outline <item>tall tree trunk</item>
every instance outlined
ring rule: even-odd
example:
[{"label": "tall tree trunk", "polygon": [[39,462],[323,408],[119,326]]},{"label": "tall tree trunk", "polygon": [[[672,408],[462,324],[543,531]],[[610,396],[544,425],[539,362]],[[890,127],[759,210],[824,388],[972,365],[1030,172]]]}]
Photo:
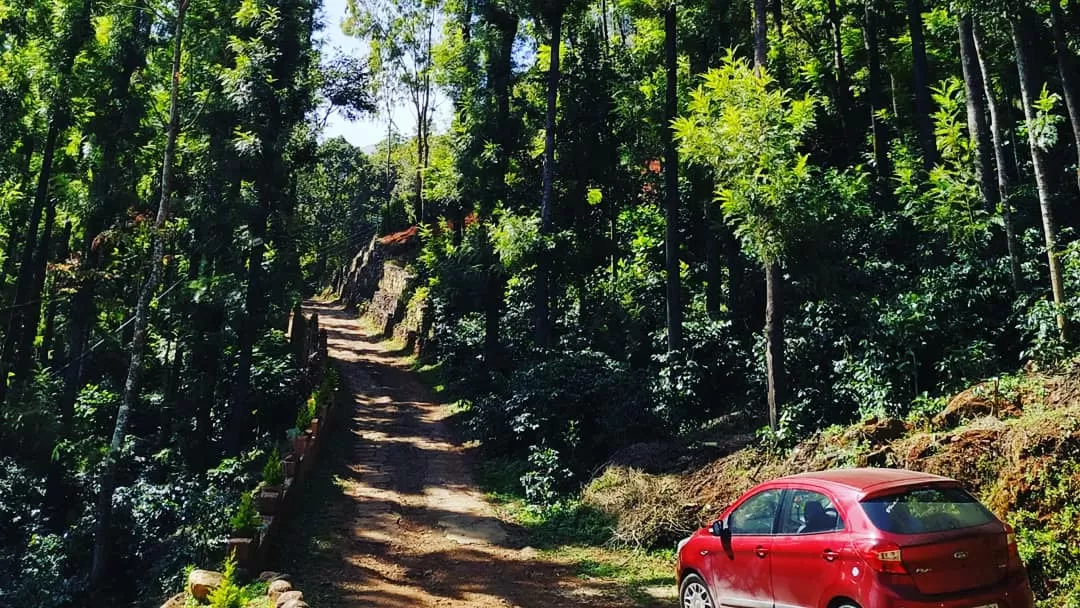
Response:
[{"label": "tall tree trunk", "polygon": [[1065,17],[1058,0],[1049,0],[1052,30],[1056,52],[1057,64],[1061,80],[1065,104],[1068,112],[1078,159],[1078,165],[1076,176],[1078,188],[1080,188],[1080,99],[1077,92],[1075,79],[1077,72],[1077,67],[1074,55],[1069,45],[1066,33]]},{"label": "tall tree trunk", "polygon": [[[497,51],[491,59],[491,84],[496,100],[496,109],[498,148],[494,170],[495,205],[503,205],[507,203],[509,188],[507,181],[513,137],[510,106],[511,84],[513,65],[513,47],[520,21],[518,16],[502,9],[493,3],[489,3],[487,18],[498,30]],[[486,274],[484,306],[485,310],[485,360],[493,364],[501,361],[500,328],[505,296],[505,278],[498,255],[494,250],[489,231],[485,228],[484,234],[485,252],[489,257],[490,270]]]},{"label": "tall tree trunk", "polygon": [[[762,260],[765,269],[766,291],[765,329],[766,347],[767,397],[770,422],[770,427],[774,430],[778,429],[779,410],[786,398],[786,378],[783,327],[783,311],[781,297],[781,272],[778,261],[773,260]],[[760,73],[766,69],[767,51],[767,29],[755,27],[755,68]],[[755,7],[761,0],[755,0]]]},{"label": "tall tree trunk", "polygon": [[[1040,203],[1044,239],[1049,265],[1053,299],[1056,306],[1061,307],[1064,303],[1062,268],[1056,246],[1057,230],[1053,214],[1050,178],[1045,151],[1039,146],[1034,133],[1029,131],[1029,144]],[[1032,18],[1028,9],[1021,12],[1020,16],[1011,22],[1011,31],[1016,53],[1016,59],[1024,112],[1027,123],[1033,123],[1036,117],[1034,105],[1036,92],[1038,88],[1034,81],[1029,44]],[[1057,316],[1057,322],[1060,334],[1064,339],[1067,335],[1067,321],[1063,313],[1059,312]]]},{"label": "tall tree trunk", "polygon": [[2,350],[0,350],[0,402],[7,396],[7,377],[15,364],[18,346],[22,341],[23,332],[28,331],[26,310],[29,305],[35,277],[33,260],[37,241],[38,227],[49,196],[49,186],[52,176],[55,147],[61,128],[61,117],[54,112],[46,138],[34,201],[24,233],[14,300],[14,304],[8,313],[7,324]]},{"label": "tall tree trunk", "polygon": [[994,164],[991,149],[991,136],[986,116],[985,87],[983,82],[973,35],[973,19],[969,13],[958,18],[958,30],[961,64],[965,88],[967,122],[969,137],[973,146],[980,193],[989,212],[995,214],[1000,197],[995,185]]},{"label": "tall tree trunk", "polygon": [[239,455],[249,430],[251,417],[249,398],[254,349],[259,329],[264,321],[265,309],[262,268],[266,247],[264,241],[267,229],[267,217],[269,213],[269,203],[268,180],[264,180],[260,189],[260,207],[250,227],[252,238],[251,250],[249,254],[247,284],[245,295],[245,310],[237,332],[237,365],[229,401],[230,406],[226,428],[223,438],[223,451],[228,456]]},{"label": "tall tree trunk", "polygon": [[[548,74],[545,125],[545,141],[541,213],[541,234],[547,238],[553,231],[552,216],[554,201],[555,154],[558,88],[560,77],[560,55],[563,14],[566,4],[560,0],[549,16],[551,30],[550,59]],[[552,255],[542,255],[539,260],[535,299],[535,342],[542,347],[551,346],[551,323],[549,307],[552,267]]]},{"label": "tall tree trunk", "polygon": [[754,68],[760,71],[764,69],[767,64],[768,56],[767,35],[767,17],[766,13],[768,4],[768,0],[754,0]]},{"label": "tall tree trunk", "polygon": [[853,105],[848,74],[843,55],[842,22],[842,17],[838,9],[837,0],[828,0],[828,7],[831,39],[833,48],[833,58],[836,83],[836,96],[837,108],[840,119],[844,148],[844,159],[852,158],[856,152],[855,138],[852,131],[854,125],[851,114]]},{"label": "tall tree trunk", "polygon": [[23,330],[20,335],[13,375],[16,386],[25,388],[32,374],[34,349],[33,345],[37,336],[37,331],[40,324],[48,261],[52,250],[53,233],[56,217],[56,200],[51,198],[46,207],[44,226],[37,247],[32,268],[33,276],[32,290],[26,306],[22,313],[24,317]]},{"label": "tall tree trunk", "polygon": [[664,134],[665,140],[665,212],[666,228],[665,233],[668,352],[674,352],[682,349],[682,329],[683,315],[681,301],[678,218],[679,214],[679,168],[678,155],[672,123],[675,119],[678,111],[677,79],[678,73],[676,4],[670,2],[665,13],[665,49],[666,93]]},{"label": "tall tree trunk", "polygon": [[888,103],[884,94],[879,43],[878,38],[877,0],[864,0],[863,33],[868,65],[867,94],[869,103],[875,174],[880,185],[886,181],[892,172],[888,156],[889,146],[887,126],[879,114],[887,109]]},{"label": "tall tree trunk", "polygon": [[982,42],[981,27],[977,21],[973,21],[972,38],[976,52],[990,116],[990,131],[996,168],[998,199],[1001,206],[1007,246],[1010,263],[1010,271],[1013,288],[1016,293],[1021,293],[1024,283],[1020,263],[1020,254],[1012,214],[1010,174],[1010,164],[1006,154],[1006,144],[1002,122],[1003,113],[993,86],[992,75]]},{"label": "tall tree trunk", "polygon": [[[54,359],[52,354],[55,331],[55,323],[58,305],[57,298],[58,294],[57,279],[55,274],[49,282],[49,292],[46,310],[42,344],[38,359],[40,364],[47,368]],[[62,261],[69,256],[69,244],[72,227],[70,220],[65,225],[59,243],[57,259]]]},{"label": "tall tree trunk", "polygon": [[178,0],[174,35],[171,80],[169,124],[163,159],[160,200],[154,226],[153,241],[148,277],[140,292],[133,321],[134,331],[130,348],[131,358],[109,448],[105,460],[95,512],[96,518],[90,580],[92,586],[100,586],[108,572],[109,550],[111,542],[112,504],[119,465],[119,458],[127,428],[128,418],[136,403],[149,323],[150,304],[160,280],[164,245],[164,228],[170,211],[173,185],[173,164],[180,128],[178,101],[183,32],[188,0]]},{"label": "tall tree trunk", "polygon": [[784,334],[784,315],[782,307],[782,272],[777,262],[766,262],[765,267],[766,290],[765,332],[766,336],[766,363],[768,382],[767,392],[770,426],[774,431],[778,428],[779,410],[786,400],[786,380]]},{"label": "tall tree trunk", "polygon": [[922,0],[906,0],[910,38],[912,47],[915,111],[915,122],[920,143],[923,153],[924,168],[928,171],[937,163],[938,159],[932,116],[932,104],[929,86],[929,66],[925,47]]}]

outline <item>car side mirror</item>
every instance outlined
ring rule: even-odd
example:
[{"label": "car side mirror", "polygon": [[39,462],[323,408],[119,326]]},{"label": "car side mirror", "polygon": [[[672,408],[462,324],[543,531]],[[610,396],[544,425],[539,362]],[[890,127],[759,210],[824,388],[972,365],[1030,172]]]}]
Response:
[{"label": "car side mirror", "polygon": [[716,520],[711,524],[710,531],[712,536],[718,537],[722,535],[723,531],[723,525],[720,520]]},{"label": "car side mirror", "polygon": [[714,536],[724,538],[730,536],[730,522],[728,518],[722,518],[713,522],[710,527],[710,533]]}]

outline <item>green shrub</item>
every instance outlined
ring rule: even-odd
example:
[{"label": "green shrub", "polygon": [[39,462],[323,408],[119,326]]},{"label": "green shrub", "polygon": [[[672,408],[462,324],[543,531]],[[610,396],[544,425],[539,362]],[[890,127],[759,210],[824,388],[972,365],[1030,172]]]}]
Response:
[{"label": "green shrub", "polygon": [[276,487],[280,486],[284,483],[285,479],[284,471],[282,465],[279,450],[275,447],[269,456],[263,468],[262,474],[264,485],[271,487]]},{"label": "green shrub", "polygon": [[243,601],[241,589],[236,583],[235,578],[236,562],[234,556],[230,554],[226,559],[224,563],[223,576],[220,586],[211,592],[208,598],[209,599],[211,608],[243,608]]},{"label": "green shrub", "polygon": [[295,426],[298,431],[302,432],[308,428],[316,416],[317,408],[316,398],[314,393],[298,410]]},{"label": "green shrub", "polygon": [[253,536],[262,524],[262,520],[254,503],[253,494],[245,492],[241,498],[238,508],[230,519],[230,524],[234,532],[246,536]]}]

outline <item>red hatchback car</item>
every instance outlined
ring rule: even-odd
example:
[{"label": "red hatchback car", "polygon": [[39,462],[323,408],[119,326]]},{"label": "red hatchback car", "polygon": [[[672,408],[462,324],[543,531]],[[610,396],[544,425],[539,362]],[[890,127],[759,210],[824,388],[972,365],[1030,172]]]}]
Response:
[{"label": "red hatchback car", "polygon": [[790,476],[759,485],[740,498],[711,525],[679,543],[677,572],[681,608],[959,608],[1034,608],[1033,595],[1016,547],[1014,532],[950,478],[894,469],[845,469]]}]

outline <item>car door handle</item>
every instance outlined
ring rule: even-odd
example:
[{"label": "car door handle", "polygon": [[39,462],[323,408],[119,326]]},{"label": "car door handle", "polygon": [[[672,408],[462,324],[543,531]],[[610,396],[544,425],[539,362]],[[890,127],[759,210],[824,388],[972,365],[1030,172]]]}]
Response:
[{"label": "car door handle", "polygon": [[760,558],[764,558],[768,556],[769,550],[763,546],[758,545],[755,550],[756,555]]},{"label": "car door handle", "polygon": [[823,559],[827,561],[831,562],[837,559],[840,555],[839,553],[834,551],[830,549],[825,549],[822,554]]}]

